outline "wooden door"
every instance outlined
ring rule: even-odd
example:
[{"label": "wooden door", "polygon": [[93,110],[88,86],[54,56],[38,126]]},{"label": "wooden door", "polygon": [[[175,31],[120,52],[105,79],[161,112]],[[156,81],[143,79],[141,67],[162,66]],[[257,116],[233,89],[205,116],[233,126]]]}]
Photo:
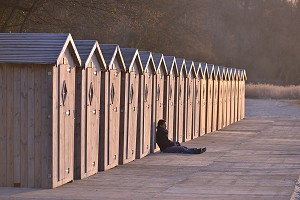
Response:
[{"label": "wooden door", "polygon": [[219,83],[218,100],[217,119],[218,117],[217,124],[217,130],[222,129],[223,127],[223,96],[224,98],[223,94],[224,94],[223,82],[224,81],[220,80],[217,82]]},{"label": "wooden door", "polygon": [[126,131],[125,142],[126,147],[125,158],[128,162],[133,160],[135,159],[136,149],[136,138],[137,132],[138,114],[138,110],[139,84],[139,76],[138,71],[133,71],[129,73],[129,77],[128,106],[128,130]]},{"label": "wooden door", "polygon": [[[156,125],[157,127],[157,122],[161,119],[163,119],[163,112],[164,107],[163,103],[164,91],[164,76],[161,74],[157,74],[156,78]],[[158,151],[158,147],[156,143],[156,135],[154,139],[155,143],[154,152],[157,151]]]},{"label": "wooden door", "polygon": [[227,107],[226,124],[227,126],[231,124],[231,113],[230,115],[231,111],[231,81],[229,80],[225,81],[227,82]]},{"label": "wooden door", "polygon": [[152,128],[153,114],[152,110],[153,106],[153,100],[152,96],[153,86],[153,75],[148,72],[144,74],[144,130],[141,134],[142,140],[141,138],[142,145],[141,143],[142,149],[142,154],[144,155],[149,153],[150,147],[150,140]]},{"label": "wooden door", "polygon": [[86,88],[86,106],[87,104],[86,113],[86,124],[85,139],[86,137],[85,145],[86,149],[85,150],[86,155],[85,156],[85,165],[87,176],[96,173],[98,170],[98,155],[99,133],[99,125],[100,117],[99,119],[100,111],[100,89],[101,73],[97,72],[96,68],[90,68],[90,67],[85,70],[87,71],[86,76],[87,83]]},{"label": "wooden door", "polygon": [[238,99],[239,97],[238,102],[238,120],[241,120],[242,116],[242,81],[239,80],[238,83]]},{"label": "wooden door", "polygon": [[175,112],[175,85],[176,81],[175,76],[171,74],[169,77],[169,81],[168,96],[168,116],[168,136],[171,141],[173,141],[175,140],[175,136],[174,136],[176,128],[175,121],[176,117]]},{"label": "wooden door", "polygon": [[213,95],[212,100],[213,104],[212,109],[212,131],[215,131],[217,127],[217,116],[218,108],[217,110],[218,102],[218,80],[213,80]]},{"label": "wooden door", "polygon": [[222,127],[225,127],[227,124],[227,81],[225,80],[223,80],[223,104],[222,109],[223,107],[223,112],[222,110],[223,115],[222,120],[223,118]]},{"label": "wooden door", "polygon": [[235,80],[234,83],[235,87],[234,85],[234,122],[238,121],[238,99],[239,101],[238,94],[239,94],[238,91],[238,80]]},{"label": "wooden door", "polygon": [[231,103],[230,108],[231,106],[230,111],[231,109],[230,114],[230,122],[231,124],[234,123],[235,117],[234,118],[235,108],[235,82],[233,79],[230,84],[231,84],[231,95],[230,99]]},{"label": "wooden door", "polygon": [[74,67],[70,67],[69,65],[60,65],[59,68],[59,106],[60,104],[59,113],[59,149],[58,147],[59,155],[59,173],[58,180],[63,182],[63,184],[73,180],[73,173],[74,151],[74,136],[75,102],[75,71]]},{"label": "wooden door", "polygon": [[116,166],[118,163],[119,136],[120,118],[120,93],[121,75],[121,71],[120,73],[116,68],[110,70],[109,96],[109,124],[108,135],[106,139],[107,144],[106,145],[107,151],[106,149],[107,155],[104,156],[107,160],[107,165],[111,167]]},{"label": "wooden door", "polygon": [[207,82],[207,92],[206,109],[206,131],[204,132],[209,133],[212,131],[212,125],[211,127],[212,121],[212,103],[213,87],[213,81],[212,79],[208,79]]},{"label": "wooden door", "polygon": [[194,124],[195,122],[195,128],[193,136],[193,139],[199,137],[200,135],[200,120],[201,100],[201,83],[200,79],[196,78],[198,79],[194,79],[195,81],[195,110],[194,108],[195,113],[194,118],[195,116]]},{"label": "wooden door", "polygon": [[184,137],[185,133],[185,119],[186,115],[185,102],[185,78],[182,76],[179,77],[178,92],[178,109],[177,130],[177,136],[176,140],[179,142],[183,142]]},{"label": "wooden door", "polygon": [[207,85],[206,87],[207,81],[205,79],[201,79],[201,80],[200,84],[201,83],[200,100],[201,100],[200,105],[201,106],[200,109],[200,136],[201,136],[205,134],[205,130],[206,116],[207,116],[206,113],[206,97],[207,99],[206,95],[207,95],[206,89]]},{"label": "wooden door", "polygon": [[194,116],[193,118],[194,110],[194,79],[192,78],[188,78],[187,85],[187,113],[186,126],[186,130],[185,141],[188,141],[192,139],[192,135],[194,134],[194,127],[193,129],[194,123],[193,124]]}]

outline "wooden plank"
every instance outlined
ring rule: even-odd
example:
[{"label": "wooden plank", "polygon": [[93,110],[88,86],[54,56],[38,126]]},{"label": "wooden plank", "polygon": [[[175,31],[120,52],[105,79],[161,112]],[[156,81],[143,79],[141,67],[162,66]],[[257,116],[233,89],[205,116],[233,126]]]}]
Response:
[{"label": "wooden plank", "polygon": [[20,167],[21,173],[21,187],[28,187],[28,117],[30,112],[28,112],[28,66],[24,67],[22,67],[20,72],[21,74],[21,127],[20,131],[21,135],[21,145],[20,149],[21,157],[21,163]]},{"label": "wooden plank", "polygon": [[13,103],[13,111],[14,119],[13,123],[14,153],[14,186],[16,187],[20,187],[21,178],[21,174],[20,168],[21,164],[21,160],[20,156],[21,152],[20,153],[21,147],[20,149],[21,143],[20,145],[21,139],[21,126],[20,128],[21,122],[21,112],[20,114],[21,108],[21,94],[20,96],[21,90],[21,76],[20,74],[21,70],[20,66],[16,66],[15,68],[14,66],[14,74]]},{"label": "wooden plank", "polygon": [[28,85],[28,116],[27,120],[28,132],[28,139],[27,137],[28,145],[28,187],[34,187],[35,171],[35,150],[34,152],[35,146],[34,140],[35,130],[35,102],[35,83],[34,85],[35,79],[35,75],[34,71],[36,67],[32,65],[29,65],[28,70],[28,81],[27,79]]},{"label": "wooden plank", "polygon": [[34,84],[35,92],[35,107],[34,111],[35,115],[35,131],[34,140],[35,146],[34,144],[35,150],[34,148],[35,166],[35,172],[34,170],[35,176],[35,187],[39,187],[38,188],[42,187],[42,141],[42,134],[44,130],[42,126],[42,95],[44,91],[42,91],[42,86],[43,78],[42,74],[43,72],[41,67],[36,67],[34,72],[35,74],[35,80]]},{"label": "wooden plank", "polygon": [[212,128],[211,124],[212,126],[212,96],[213,90],[212,83],[213,83],[211,79],[208,79],[207,82],[207,92],[206,109],[206,131],[204,132],[209,133],[210,133],[212,129],[210,128]]},{"label": "wooden plank", "polygon": [[194,118],[195,116],[194,125],[195,123],[194,130],[195,130],[193,135],[193,139],[199,137],[200,135],[200,118],[201,108],[200,110],[201,104],[201,86],[200,79],[196,78],[195,81],[195,96],[194,100],[195,100],[194,106],[195,104],[194,112],[195,110]]},{"label": "wooden plank", "polygon": [[53,68],[54,66],[48,66],[47,69],[47,92],[46,105],[47,111],[46,109],[47,119],[47,123],[45,128],[49,131],[47,138],[46,144],[47,146],[47,150],[46,154],[47,160],[47,168],[45,173],[47,174],[47,181],[46,179],[47,184],[46,187],[48,188],[52,188],[52,176],[53,172],[52,161],[53,163],[52,157],[53,149],[52,151],[53,139],[53,133],[52,122],[53,118],[52,107],[54,101],[53,98],[53,72],[52,74]]},{"label": "wooden plank", "polygon": [[7,178],[7,132],[6,128],[7,118],[7,104],[6,106],[7,98],[7,72],[5,64],[0,64],[0,116],[4,117],[0,121],[0,155],[1,159],[0,166],[0,186],[2,187],[6,186]]},{"label": "wooden plank", "polygon": [[7,100],[6,101],[7,113],[6,117],[7,121],[7,183],[6,185],[10,187],[14,186],[14,136],[13,123],[14,119],[13,112],[14,112],[13,105],[14,101],[13,100],[13,93],[14,87],[13,89],[14,83],[14,66],[10,65],[6,65],[7,75],[7,97],[6,95]]},{"label": "wooden plank", "polygon": [[69,178],[68,182],[74,180],[74,143],[75,125],[75,65],[73,65],[69,76],[71,89],[71,94],[70,99],[71,97],[71,103],[70,112],[71,112],[69,120],[70,128],[70,150],[69,157],[70,155],[69,162],[69,166],[70,164],[69,171]]},{"label": "wooden plank", "polygon": [[[65,79],[66,75],[65,73],[66,69],[64,65],[59,65],[59,73],[58,71],[59,77],[59,82],[58,86],[59,94],[58,92],[59,98],[59,127],[58,134],[59,142],[58,155],[59,153],[58,159],[59,157],[58,164],[59,172],[58,181],[63,181],[65,178],[65,156],[68,156],[66,155],[65,146],[65,117],[67,110],[66,110],[64,105],[63,104],[63,100],[61,95],[64,81],[65,81],[65,85],[66,83],[68,87],[68,84],[66,80]],[[67,102],[67,99],[64,101]]]},{"label": "wooden plank", "polygon": [[41,137],[42,144],[41,145],[41,156],[42,154],[41,163],[41,176],[42,176],[41,180],[41,184],[42,188],[48,188],[48,150],[50,146],[48,148],[48,141],[50,138],[49,136],[51,132],[51,130],[48,125],[50,120],[48,117],[49,114],[48,111],[49,104],[48,99],[48,67],[46,66],[38,66],[41,67],[41,75],[40,75],[43,81],[39,84],[41,84],[41,92],[42,90],[41,97],[41,107],[42,113],[41,120],[42,118],[41,124],[43,128],[42,134]]},{"label": "wooden plank", "polygon": [[60,103],[59,90],[60,92],[59,85],[59,67],[55,65],[52,69],[52,81],[53,79],[52,88],[52,117],[52,152],[51,150],[52,157],[51,155],[52,161],[52,186],[53,188],[57,186],[57,181],[58,183],[60,175],[59,158],[60,154],[59,153],[59,147],[60,143],[59,139],[59,133],[60,117],[59,119],[60,111]]}]

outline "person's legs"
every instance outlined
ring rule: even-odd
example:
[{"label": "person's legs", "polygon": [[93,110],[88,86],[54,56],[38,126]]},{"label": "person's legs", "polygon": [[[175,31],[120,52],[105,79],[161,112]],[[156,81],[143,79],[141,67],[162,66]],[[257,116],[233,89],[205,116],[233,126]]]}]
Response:
[{"label": "person's legs", "polygon": [[190,148],[183,146],[171,146],[173,147],[168,147],[162,152],[167,153],[180,153],[193,154],[197,154],[202,153],[196,148]]}]

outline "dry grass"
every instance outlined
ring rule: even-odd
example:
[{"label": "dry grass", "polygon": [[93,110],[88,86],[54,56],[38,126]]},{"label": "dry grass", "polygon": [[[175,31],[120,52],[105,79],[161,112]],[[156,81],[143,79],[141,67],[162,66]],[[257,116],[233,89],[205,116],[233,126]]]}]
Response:
[{"label": "dry grass", "polygon": [[246,84],[246,98],[263,99],[300,99],[300,85],[296,86],[295,85],[285,86],[279,86],[267,84]]}]

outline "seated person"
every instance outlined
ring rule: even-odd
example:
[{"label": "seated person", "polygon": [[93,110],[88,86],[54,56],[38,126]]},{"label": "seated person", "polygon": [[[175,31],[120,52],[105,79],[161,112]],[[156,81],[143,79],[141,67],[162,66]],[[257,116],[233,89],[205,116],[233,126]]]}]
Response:
[{"label": "seated person", "polygon": [[165,153],[177,153],[196,154],[200,154],[205,152],[206,150],[206,148],[190,148],[183,146],[181,146],[179,142],[174,142],[168,139],[168,131],[166,128],[166,120],[162,119],[160,120],[159,120],[157,125],[156,140],[157,143],[160,148],[161,151]]}]

